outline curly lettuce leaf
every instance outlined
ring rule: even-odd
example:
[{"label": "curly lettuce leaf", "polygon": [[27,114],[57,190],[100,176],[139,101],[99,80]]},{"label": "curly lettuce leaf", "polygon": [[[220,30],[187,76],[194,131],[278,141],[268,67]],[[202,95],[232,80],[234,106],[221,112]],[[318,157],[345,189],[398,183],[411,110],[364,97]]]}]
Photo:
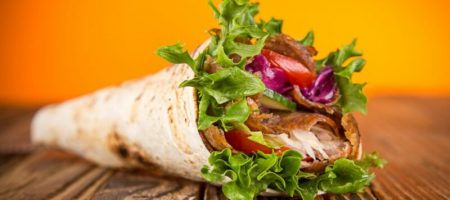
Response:
[{"label": "curly lettuce leaf", "polygon": [[189,66],[193,68],[195,64],[195,62],[187,51],[185,51],[183,45],[180,43],[178,43],[174,45],[160,47],[156,52],[158,56],[159,56],[175,64],[179,64],[184,63],[188,64]]},{"label": "curly lettuce leaf", "polygon": [[192,58],[190,54],[186,51],[181,43],[178,43],[174,45],[164,46],[156,50],[156,54],[161,57],[175,64],[186,64],[191,67],[195,74],[201,73],[203,69],[203,67],[206,57],[206,51],[203,52],[199,54],[199,56],[195,59]]},{"label": "curly lettuce leaf", "polygon": [[264,30],[270,34],[271,35],[273,35],[280,34],[282,31],[283,20],[279,19],[276,19],[272,17],[269,21],[260,20],[259,24],[258,22],[258,27],[262,30]]},{"label": "curly lettuce leaf", "polygon": [[323,176],[328,177],[320,181],[320,188],[324,191],[334,193],[338,193],[361,192],[365,186],[366,186],[372,181],[375,176],[374,174],[369,173],[362,167],[357,165],[354,161],[346,159],[340,159],[336,161],[335,160],[334,164],[327,167]]},{"label": "curly lettuce leaf", "polygon": [[387,161],[383,159],[379,156],[377,152],[372,152],[374,153],[364,155],[363,158],[363,159],[354,161],[356,164],[366,170],[370,168],[371,167],[383,168],[387,163]]},{"label": "curly lettuce leaf", "polygon": [[232,67],[221,70],[213,74],[206,74],[199,75],[193,79],[184,81],[181,85],[183,87],[188,86],[195,87],[200,93],[198,128],[200,130],[204,130],[214,123],[219,122],[220,126],[225,130],[230,129],[234,123],[244,123],[252,111],[248,105],[246,99],[243,97],[254,95],[263,91],[264,91],[265,87],[261,80],[256,76],[236,67]]},{"label": "curly lettuce leaf", "polygon": [[193,79],[182,82],[180,86],[183,87],[189,86],[194,87],[203,93],[208,95],[214,98],[217,103],[222,104],[229,101],[241,97],[250,96],[264,91],[265,87],[264,83],[256,76],[245,71],[239,68],[233,67],[224,69],[212,74],[205,74],[198,76]]},{"label": "curly lettuce leaf", "polygon": [[[210,45],[211,51],[211,56],[218,57],[217,63],[223,67],[227,67],[238,66],[243,68],[246,62],[246,60],[260,53],[264,45],[264,42],[267,38],[269,34],[258,27],[254,20],[255,15],[259,12],[258,4],[249,2],[248,0],[225,0],[219,5],[218,9],[211,1],[209,4],[212,8],[221,26],[220,33],[219,35],[211,35],[215,38]],[[244,38],[256,40],[256,43],[248,44],[236,41],[237,38]],[[230,55],[237,55],[241,59],[237,62],[235,62],[230,58]]]},{"label": "curly lettuce leaf", "polygon": [[197,125],[199,130],[204,130],[220,119],[220,116],[215,116],[207,113],[209,105],[210,107],[211,101],[211,97],[208,95],[201,95],[201,99],[199,105],[199,109],[198,114],[199,112],[198,118],[199,116]]},{"label": "curly lettuce leaf", "polygon": [[225,132],[231,129],[232,129],[234,123],[244,123],[252,112],[251,108],[249,107],[245,98],[241,99],[236,102],[232,102],[228,103],[225,107],[225,111],[223,116],[221,116],[220,121],[219,119],[221,125]]},{"label": "curly lettuce leaf", "polygon": [[[355,39],[351,43],[336,51],[331,53],[326,57],[320,60],[316,61],[316,70],[320,71],[324,66],[330,65],[333,69],[336,76],[336,80],[340,91],[341,96],[337,104],[342,110],[345,113],[356,111],[365,114],[367,113],[366,107],[367,101],[367,97],[363,93],[363,89],[366,83],[352,83],[352,75],[357,72],[360,72],[363,68],[365,64],[365,60],[358,56],[363,56],[361,52],[355,49],[356,41]],[[345,62],[354,57],[359,57],[354,59],[348,64],[344,66]]]},{"label": "curly lettuce leaf", "polygon": [[247,100],[243,99],[232,102],[227,103],[226,106],[219,106],[215,103],[210,101],[215,101],[208,94],[202,96],[199,106],[199,110],[198,129],[200,130],[204,130],[213,124],[218,122],[221,127],[226,131],[231,130],[235,123],[244,123],[253,110],[247,105]]},{"label": "curly lettuce leaf", "polygon": [[314,42],[314,33],[313,31],[309,31],[302,40],[301,40],[297,42],[305,46],[313,46]]},{"label": "curly lettuce leaf", "polygon": [[322,191],[324,191],[338,194],[343,193],[349,193],[362,192],[363,188],[369,185],[371,181],[375,178],[375,174],[367,172],[370,167],[374,167],[383,168],[387,161],[380,158],[376,152],[363,156],[365,157],[361,160],[356,160],[356,161],[345,159],[340,159],[334,162],[334,164],[327,167],[323,176],[331,177],[332,178],[325,179],[320,182],[320,187]]},{"label": "curly lettuce leaf", "polygon": [[[198,124],[199,130],[203,130],[212,124],[216,123],[226,130],[229,129],[232,124],[241,123],[247,118],[249,109],[243,103],[237,104],[235,102],[243,102],[244,97],[263,92],[265,87],[259,78],[243,70],[245,65],[250,58],[259,54],[264,46],[265,41],[270,35],[281,31],[282,21],[273,18],[266,22],[262,21],[261,27],[256,24],[254,19],[259,10],[258,3],[252,3],[248,0],[223,0],[217,8],[212,1],[208,1],[220,25],[220,31],[214,30],[210,31],[211,37],[210,45],[195,60],[191,57],[181,44],[163,47],[157,50],[157,54],[169,61],[177,64],[181,63],[185,63],[189,65],[195,73],[195,78],[185,81],[179,86],[184,87],[188,86],[194,87],[198,90],[200,99],[199,106],[199,117]],[[204,71],[203,66],[207,57],[212,58],[213,62],[224,69],[211,74]],[[233,113],[233,106],[238,106],[240,109],[240,117]]]},{"label": "curly lettuce leaf", "polygon": [[246,155],[241,153],[233,154],[230,149],[223,149],[225,150],[212,152],[209,161],[209,166],[205,165],[201,171],[203,176],[207,181],[223,183],[222,190],[227,198],[234,200],[250,200],[255,198],[259,193],[264,191],[269,188],[283,192],[291,196],[300,196],[305,200],[310,200],[314,199],[318,192],[322,191],[334,193],[359,192],[373,180],[374,175],[368,171],[368,167],[382,167],[382,163],[386,163],[375,154],[368,155],[360,161],[354,161],[343,158],[336,161],[327,167],[323,173],[318,175],[301,171],[300,164],[303,158],[301,154],[294,150],[285,151],[280,157],[274,153],[270,154],[266,154],[259,152],[252,155]]},{"label": "curly lettuce leaf", "polygon": [[257,3],[252,3],[247,0],[223,0],[218,8],[210,1],[209,5],[211,6],[214,12],[217,19],[218,19],[221,26],[226,29],[231,29],[237,25],[253,25],[255,24],[254,20],[254,16],[259,12],[259,7]]}]

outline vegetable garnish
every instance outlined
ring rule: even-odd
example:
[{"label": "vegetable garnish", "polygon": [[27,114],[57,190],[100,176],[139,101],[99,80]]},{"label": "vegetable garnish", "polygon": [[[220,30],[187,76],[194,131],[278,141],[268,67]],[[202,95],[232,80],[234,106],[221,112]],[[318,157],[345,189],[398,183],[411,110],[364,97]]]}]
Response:
[{"label": "vegetable garnish", "polygon": [[311,86],[316,76],[311,72],[301,63],[297,61],[292,58],[282,55],[273,51],[264,49],[262,53],[269,61],[272,65],[283,70],[286,74],[290,82],[295,85],[299,85],[301,87],[307,87]]},{"label": "vegetable garnish", "polygon": [[[326,57],[320,60],[316,61],[316,66],[318,71],[322,70],[326,66],[331,66],[334,71],[341,95],[337,105],[341,108],[344,113],[356,111],[365,114],[367,113],[366,107],[367,99],[362,90],[366,83],[352,83],[352,77],[353,73],[360,72],[363,68],[365,64],[365,60],[361,57],[363,53],[355,49],[356,41],[355,39],[351,43],[336,51],[330,54]],[[350,63],[343,67],[343,63],[353,57],[359,57],[349,62]]]},{"label": "vegetable garnish", "polygon": [[267,88],[271,89],[277,92],[282,94],[292,89],[292,84],[290,84],[286,75],[284,71],[280,68],[272,67],[270,62],[268,60],[264,55],[261,54],[254,57],[254,59],[251,63],[246,65],[246,70],[250,72],[259,76]]},{"label": "vegetable garnish", "polygon": [[336,94],[337,90],[337,85],[334,74],[333,69],[330,67],[326,67],[321,70],[321,71],[314,82],[312,86],[308,88],[302,88],[301,91],[304,96],[311,101],[316,102],[323,103],[327,103],[331,102]]},{"label": "vegetable garnish", "polygon": [[[255,75],[243,70],[249,58],[259,54],[264,46],[264,42],[269,35],[276,32],[276,30],[281,29],[281,25],[274,19],[268,22],[260,22],[261,29],[254,21],[254,17],[258,11],[258,4],[245,1],[224,0],[217,9],[211,1],[210,4],[214,11],[216,17],[219,21],[221,26],[220,32],[211,32],[211,42],[208,48],[195,60],[188,56],[179,44],[172,46],[163,47],[157,50],[157,54],[171,62],[176,63],[185,63],[189,65],[195,73],[195,78],[182,83],[181,87],[190,86],[198,88],[200,99],[199,118],[198,122],[199,130],[204,130],[212,124],[216,122],[225,130],[229,130],[231,122],[243,123],[248,118],[248,113],[230,112],[229,109],[234,102],[247,96],[253,95],[264,91],[265,86],[261,80]],[[214,58],[214,63],[225,69],[209,74],[203,68],[206,57],[210,57]],[[252,39],[257,41],[248,45],[235,41],[239,39]],[[245,111],[249,110],[247,104],[242,103],[239,110]],[[233,56],[239,59],[232,59],[231,56]],[[237,117],[233,115],[241,115],[241,117]]]},{"label": "vegetable garnish", "polygon": [[255,153],[258,151],[260,151],[264,153],[271,153],[272,149],[267,146],[254,141],[249,139],[249,135],[243,131],[241,130],[232,130],[225,133],[225,137],[229,144],[235,149],[241,152],[248,154]]},{"label": "vegetable garnish", "polygon": [[239,153],[234,155],[230,149],[225,149],[222,151],[213,152],[209,159],[210,166],[204,166],[202,169],[202,174],[205,179],[212,182],[220,182],[225,181],[222,190],[227,198],[234,199],[251,200],[259,193],[269,188],[288,194],[290,196],[296,195],[300,196],[305,200],[313,200],[316,195],[319,191],[337,193],[359,192],[372,181],[375,175],[367,170],[370,167],[377,167],[382,168],[387,161],[380,159],[376,153],[368,154],[361,160],[355,161],[343,158],[326,167],[324,173],[317,175],[313,173],[307,173],[300,170],[300,164],[303,159],[302,155],[296,151],[290,150],[284,151],[280,157],[275,153],[267,154],[260,152],[250,155]]},{"label": "vegetable garnish", "polygon": [[[271,189],[292,196],[300,196],[305,200],[312,200],[320,192],[342,193],[351,192],[359,192],[372,181],[375,175],[367,170],[371,167],[382,167],[386,162],[378,157],[375,153],[367,155],[361,160],[350,160],[351,156],[340,156],[334,160],[314,155],[314,151],[302,154],[299,150],[301,145],[286,145],[285,139],[293,142],[286,132],[271,134],[270,129],[281,127],[273,126],[281,117],[291,114],[308,114],[310,121],[319,118],[326,121],[332,113],[321,113],[331,109],[315,110],[308,105],[312,103],[320,108],[328,106],[339,113],[357,112],[366,113],[366,98],[362,92],[363,84],[352,83],[352,74],[361,71],[365,63],[364,59],[360,58],[361,52],[355,50],[355,41],[320,60],[314,62],[312,57],[318,53],[314,48],[314,32],[309,32],[302,40],[295,40],[282,33],[283,20],[272,18],[268,21],[261,20],[257,23],[254,18],[259,11],[258,3],[252,3],[247,0],[224,0],[217,8],[210,0],[209,4],[220,24],[220,29],[213,29],[209,31],[211,37],[209,46],[194,59],[179,43],[171,46],[162,47],[156,51],[158,55],[175,64],[187,64],[195,74],[194,79],[183,81],[179,87],[195,87],[199,96],[198,118],[198,130],[208,133],[210,127],[216,128],[215,136],[220,137],[227,143],[226,147],[214,148],[209,158],[209,164],[202,168],[201,173],[206,180],[223,184],[222,191],[230,200],[238,199],[251,200],[261,192]],[[331,127],[319,125],[313,130],[320,132],[322,138],[337,139],[341,130],[347,131],[345,126],[353,124],[343,124],[338,120],[327,124]],[[325,161],[329,162],[313,173],[301,171],[308,168],[301,164]],[[298,87],[308,104],[304,105],[296,97]],[[322,145],[311,128],[307,135],[313,136],[315,143]],[[346,141],[336,140],[344,145],[349,145]],[[278,141],[275,136],[284,136]],[[280,128],[291,128],[296,125]],[[335,129],[338,134],[332,135]],[[349,62],[352,57],[358,57]]]}]

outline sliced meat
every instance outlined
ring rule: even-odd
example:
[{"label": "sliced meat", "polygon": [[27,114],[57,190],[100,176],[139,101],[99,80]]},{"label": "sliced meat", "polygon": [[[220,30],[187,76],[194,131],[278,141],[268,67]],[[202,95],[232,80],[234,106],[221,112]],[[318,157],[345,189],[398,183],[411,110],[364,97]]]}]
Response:
[{"label": "sliced meat", "polygon": [[284,133],[288,130],[283,130],[282,127],[278,127],[278,123],[280,119],[280,116],[272,113],[265,113],[253,112],[249,117],[245,123],[252,131],[260,131],[264,133],[265,134],[279,134]]},{"label": "sliced meat", "polygon": [[278,113],[274,111],[268,112],[269,110],[266,109],[260,104],[259,99],[262,95],[255,95],[257,96],[247,97],[247,103],[254,112],[251,114],[245,123],[252,131],[260,131],[266,134],[274,134],[286,132],[286,130],[282,130],[282,128],[281,127],[275,128],[281,119]]},{"label": "sliced meat", "polygon": [[310,110],[317,110],[331,114],[335,113],[337,111],[336,107],[332,106],[338,101],[340,97],[339,90],[338,90],[333,98],[333,100],[328,103],[324,104],[323,103],[313,102],[307,99],[301,92],[299,87],[295,85],[294,85],[293,89],[291,92],[293,99],[300,105]]},{"label": "sliced meat", "polygon": [[305,47],[311,56],[316,56],[318,53],[316,49],[312,46],[305,46]]},{"label": "sliced meat", "polygon": [[230,148],[232,149],[231,145],[227,142],[225,137],[223,131],[221,130],[217,127],[213,125],[211,125],[211,126],[204,130],[203,134],[208,142],[213,148],[215,150],[221,150],[226,148]]},{"label": "sliced meat", "polygon": [[297,60],[307,67],[311,72],[315,73],[315,63],[312,57],[316,53],[315,49],[306,47],[302,45],[296,41],[292,38],[284,34],[278,34],[271,37],[266,40],[264,49],[266,48],[281,54],[292,58]]},{"label": "sliced meat", "polygon": [[347,113],[343,115],[338,114],[343,117],[340,117],[341,121],[341,125],[344,131],[344,134],[348,141],[350,141],[351,146],[352,146],[350,155],[349,156],[350,159],[360,159],[362,155],[361,148],[361,140],[358,126],[356,120],[351,113]]},{"label": "sliced meat", "polygon": [[335,122],[331,119],[323,115],[315,113],[297,112],[293,113],[291,113],[283,115],[281,121],[279,122],[279,126],[281,126],[290,130],[296,129],[300,129],[309,131],[312,127],[317,125],[319,123],[325,124],[329,126],[330,130],[337,135],[339,135],[339,131],[337,126]]}]

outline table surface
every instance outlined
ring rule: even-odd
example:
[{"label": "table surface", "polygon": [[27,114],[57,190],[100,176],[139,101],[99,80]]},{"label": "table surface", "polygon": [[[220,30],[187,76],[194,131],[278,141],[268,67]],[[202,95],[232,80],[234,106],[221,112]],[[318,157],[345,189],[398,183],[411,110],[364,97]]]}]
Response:
[{"label": "table surface", "polygon": [[[36,109],[11,107],[2,106],[0,110],[0,199],[209,199],[225,199],[219,188],[203,183],[195,182],[147,171],[127,171],[110,169],[97,166],[76,156],[62,151],[47,149],[33,149],[29,141],[29,132],[30,122]],[[369,103],[369,114],[365,116],[357,115],[362,135],[363,145],[366,152],[376,150],[389,162],[386,168],[373,170],[377,176],[374,182],[363,193],[355,194],[321,196],[316,199],[450,199],[450,98],[398,97],[374,97]],[[260,197],[258,199],[276,199]]]}]

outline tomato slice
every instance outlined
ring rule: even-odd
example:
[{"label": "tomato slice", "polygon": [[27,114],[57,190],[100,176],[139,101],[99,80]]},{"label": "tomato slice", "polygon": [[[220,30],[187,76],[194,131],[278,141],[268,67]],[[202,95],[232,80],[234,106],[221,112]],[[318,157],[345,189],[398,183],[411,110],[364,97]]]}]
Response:
[{"label": "tomato slice", "polygon": [[256,153],[258,151],[268,154],[272,153],[273,151],[277,154],[280,155],[285,151],[290,149],[286,147],[281,147],[277,149],[274,149],[258,143],[253,141],[249,139],[248,138],[249,135],[244,131],[235,129],[225,133],[225,137],[228,143],[236,150],[242,152],[246,154]]},{"label": "tomato slice", "polygon": [[248,136],[244,131],[238,130],[232,130],[230,131],[225,133],[225,137],[227,141],[235,150],[248,154],[255,153],[258,151],[268,154],[272,153],[272,149],[266,146],[253,141],[249,139],[248,140]]},{"label": "tomato slice", "polygon": [[289,81],[290,82],[295,85],[299,85],[301,87],[307,87],[311,86],[315,79],[315,74],[312,72],[300,62],[294,59],[275,52],[267,49],[262,49],[262,53],[269,61],[273,67],[281,68],[286,74]]}]

